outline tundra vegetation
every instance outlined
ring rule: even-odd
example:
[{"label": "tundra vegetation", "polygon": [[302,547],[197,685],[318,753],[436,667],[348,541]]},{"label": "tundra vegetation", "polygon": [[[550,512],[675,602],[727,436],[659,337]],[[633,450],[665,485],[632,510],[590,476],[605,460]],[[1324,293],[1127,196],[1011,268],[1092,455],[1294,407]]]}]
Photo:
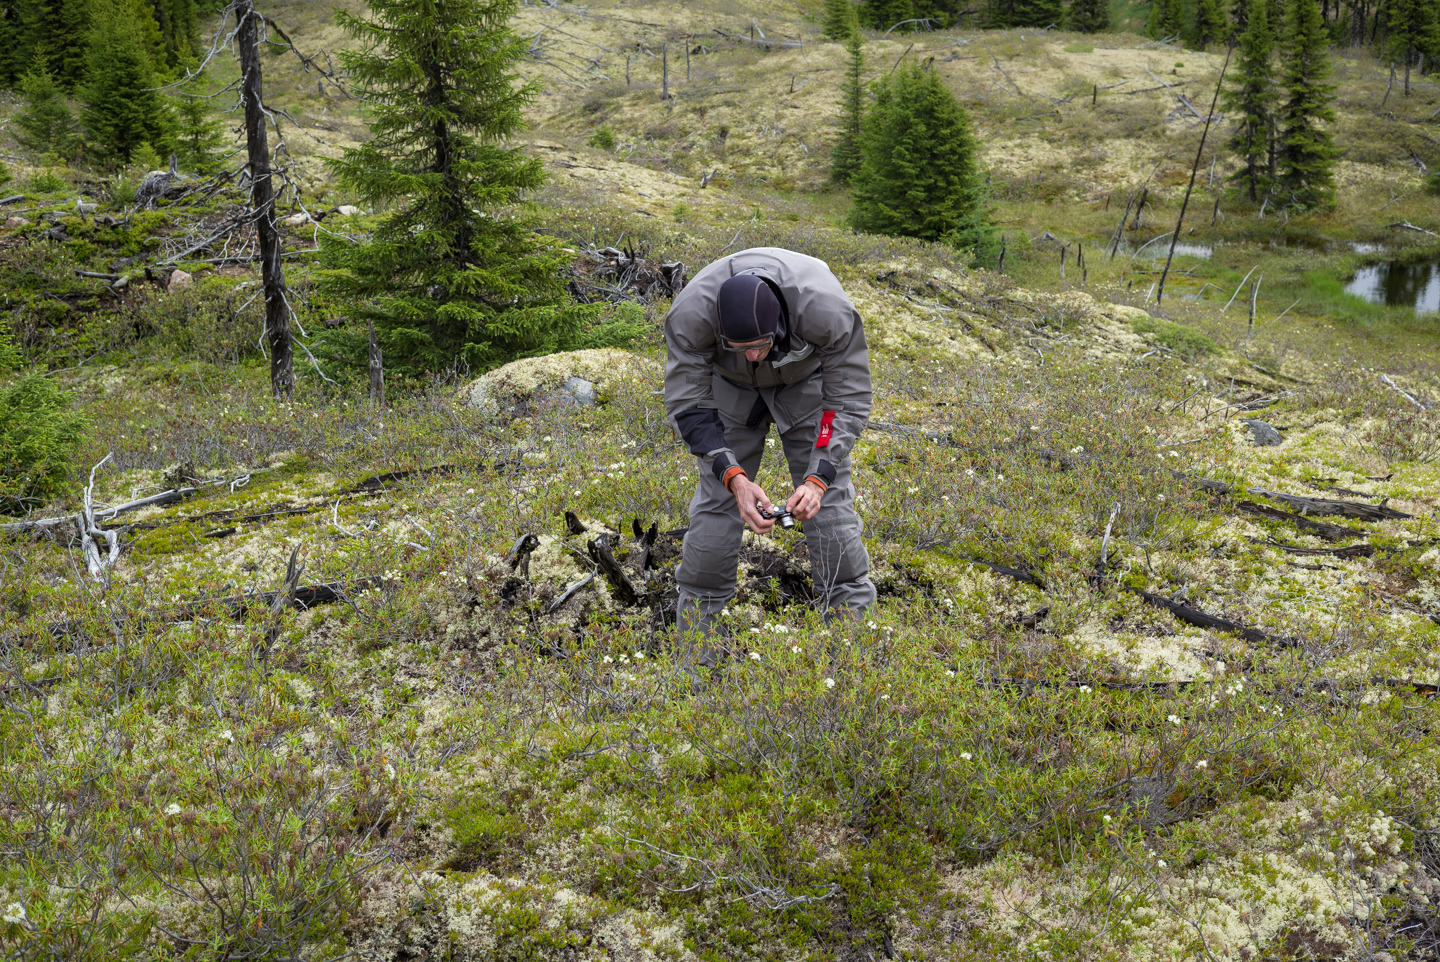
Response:
[{"label": "tundra vegetation", "polygon": [[[507,177],[497,186],[406,166],[405,142],[438,147],[400,91],[449,54],[406,33],[445,4],[321,5],[285,0],[260,5],[284,296],[301,360],[288,397],[272,386],[253,201],[226,43],[236,13],[169,0],[127,31],[95,20],[125,6],[25,0],[0,16],[6,111],[0,269],[6,324],[0,343],[0,935],[7,959],[1429,959],[1440,944],[1440,653],[1440,379],[1435,317],[1346,294],[1344,278],[1373,259],[1437,259],[1435,51],[1410,56],[1391,25],[1407,3],[1267,4],[1274,54],[1251,32],[1230,65],[1233,97],[1198,150],[1226,50],[1191,42],[1197,4],[1155,4],[1170,32],[1147,38],[1148,5],[1111,4],[1109,32],[1064,33],[1096,12],[1040,2],[861,4],[858,29],[822,34],[840,9],[821,0],[456,4],[509,17],[468,22],[496,37],[479,92],[534,91],[499,139],[447,127],[464,165],[487,156]],[[681,277],[727,252],[764,243],[823,256],[853,295],[875,352],[876,410],[853,463],[880,599],[859,626],[826,628],[815,615],[801,538],[747,538],[730,618],[734,658],[712,672],[679,663],[665,616],[696,466],[663,418],[658,324]],[[968,119],[972,179],[1000,248],[990,269],[954,240],[852,230],[853,194],[833,181],[831,146],[855,70],[862,131],[888,84],[940,85]],[[469,229],[554,266],[536,309],[577,310],[580,351],[531,357],[550,344],[526,342],[457,363],[386,341],[387,390],[371,393],[369,327],[397,333],[435,304],[454,305],[445,344],[470,345],[469,318],[505,315],[523,294],[458,236]],[[136,60],[91,56],[81,37],[144,53],[163,87],[165,127],[134,143],[95,112],[98,70],[131,76]],[[1328,150],[1328,181],[1307,196],[1273,186]],[[1152,296],[1190,181],[1195,183],[1161,305]],[[386,60],[363,42],[380,24],[412,61]],[[449,256],[428,287],[412,266],[427,243]],[[1304,89],[1310,130],[1331,140],[1296,141],[1294,91]],[[1236,2],[1227,11],[1242,32],[1258,8]],[[778,450],[759,481],[780,484]]]}]

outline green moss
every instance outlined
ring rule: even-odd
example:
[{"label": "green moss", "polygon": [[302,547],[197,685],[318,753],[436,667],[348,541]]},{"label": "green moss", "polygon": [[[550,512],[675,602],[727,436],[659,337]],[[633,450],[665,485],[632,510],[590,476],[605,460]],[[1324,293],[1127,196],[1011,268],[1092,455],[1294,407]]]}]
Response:
[{"label": "green moss", "polygon": [[478,867],[498,868],[503,856],[521,844],[526,834],[525,824],[518,813],[506,807],[488,788],[478,787],[462,793],[450,802],[444,810],[444,822],[451,831],[453,851],[445,863],[446,867],[462,871],[472,871]]},{"label": "green moss", "polygon": [[1150,335],[1151,340],[1156,344],[1187,358],[1198,358],[1219,352],[1220,347],[1214,340],[1200,332],[1188,327],[1158,318],[1134,318],[1130,323],[1137,333]]}]

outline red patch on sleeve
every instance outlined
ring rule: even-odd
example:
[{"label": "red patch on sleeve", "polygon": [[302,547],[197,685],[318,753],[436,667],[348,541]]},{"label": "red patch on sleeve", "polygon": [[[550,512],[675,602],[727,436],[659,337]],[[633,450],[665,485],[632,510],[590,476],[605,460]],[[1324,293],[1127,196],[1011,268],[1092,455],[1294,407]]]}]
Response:
[{"label": "red patch on sleeve", "polygon": [[831,439],[833,431],[832,423],[835,415],[835,411],[825,411],[822,417],[816,444],[816,448],[827,448]]}]

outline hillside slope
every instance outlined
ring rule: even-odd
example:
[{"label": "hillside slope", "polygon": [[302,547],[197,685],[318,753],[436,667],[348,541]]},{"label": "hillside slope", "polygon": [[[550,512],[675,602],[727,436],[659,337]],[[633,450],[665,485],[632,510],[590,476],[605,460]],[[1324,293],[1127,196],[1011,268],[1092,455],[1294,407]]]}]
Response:
[{"label": "hillside slope", "polygon": [[[0,943],[15,957],[366,959],[1428,959],[1440,945],[1440,750],[1434,733],[1440,678],[1440,381],[1425,326],[1263,310],[1252,329],[1196,280],[1217,261],[1185,258],[1163,307],[1145,296],[1157,264],[1099,251],[1130,191],[1143,182],[1172,202],[1197,130],[1172,121],[1173,91],[1087,93],[1120,79],[1213,82],[1217,57],[1158,48],[1137,38],[973,33],[871,40],[876,73],[904,55],[929,57],[977,111],[1014,260],[1011,275],[972,270],[949,249],[843,230],[844,197],[821,189],[839,46],[819,43],[806,6],[633,2],[527,5],[518,19],[548,83],[527,138],[553,175],[537,206],[546,228],[577,249],[576,290],[609,298],[618,247],[694,270],[728,250],[773,243],[825,257],[860,307],[875,354],[876,409],[853,463],[879,600],[859,625],[825,625],[815,612],[802,538],[746,536],[725,664],[696,669],[672,636],[673,572],[696,467],[664,419],[655,324],[667,306],[660,285],[629,301],[653,332],[630,350],[528,360],[487,376],[480,406],[469,373],[392,386],[389,407],[372,408],[358,379],[330,383],[303,367],[293,403],[270,398],[247,265],[182,261],[197,281],[168,290],[162,263],[224,222],[235,195],[145,213],[116,228],[70,214],[86,172],[44,196],[70,240],[45,240],[43,221],[0,231],[14,326],[31,358],[49,363],[90,421],[75,467],[100,507],[175,491],[169,499],[99,520],[121,552],[97,577],[86,570],[80,492],[0,531],[0,851]],[[1365,191],[1414,181],[1382,146],[1348,162],[1358,185],[1339,212],[1295,229],[1361,232]],[[308,161],[361,135],[356,113],[277,61],[273,81],[302,116],[340,128]],[[337,322],[297,252],[291,276],[306,324]],[[369,230],[375,214],[286,228],[289,250],[313,248],[318,229]],[[274,10],[316,47],[335,42],[308,3]],[[311,165],[299,201],[312,209],[345,201]],[[1058,276],[1059,245],[1087,244],[1090,269]],[[1382,214],[1428,224],[1424,199],[1412,196]],[[660,102],[657,54],[668,41],[674,100]],[[593,382],[597,404],[579,404],[561,385],[572,374]],[[776,494],[785,473],[773,452],[759,477]],[[601,125],[617,136],[614,152],[589,146]]]}]

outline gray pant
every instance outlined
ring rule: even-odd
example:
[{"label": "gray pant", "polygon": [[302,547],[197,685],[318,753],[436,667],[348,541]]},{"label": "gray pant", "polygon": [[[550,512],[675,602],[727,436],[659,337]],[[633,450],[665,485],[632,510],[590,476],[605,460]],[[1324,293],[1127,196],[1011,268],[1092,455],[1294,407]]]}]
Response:
[{"label": "gray pant", "polygon": [[[711,633],[713,617],[735,594],[739,553],[744,527],[733,495],[702,465],[696,491],[689,508],[690,526],[684,539],[682,561],[675,574],[679,591],[677,624],[682,636],[688,632]],[[802,524],[811,560],[812,579],[820,608],[828,616],[854,616],[875,600],[876,590],[868,576],[869,558],[861,539],[862,523],[854,509],[854,494],[848,456],[836,468],[836,476],[823,495],[818,516]],[[793,484],[787,490],[765,490],[775,504],[783,504],[804,478],[816,432],[813,423],[780,435]],[[768,420],[755,429],[726,422],[725,439],[749,477],[755,480],[771,425]]]}]

